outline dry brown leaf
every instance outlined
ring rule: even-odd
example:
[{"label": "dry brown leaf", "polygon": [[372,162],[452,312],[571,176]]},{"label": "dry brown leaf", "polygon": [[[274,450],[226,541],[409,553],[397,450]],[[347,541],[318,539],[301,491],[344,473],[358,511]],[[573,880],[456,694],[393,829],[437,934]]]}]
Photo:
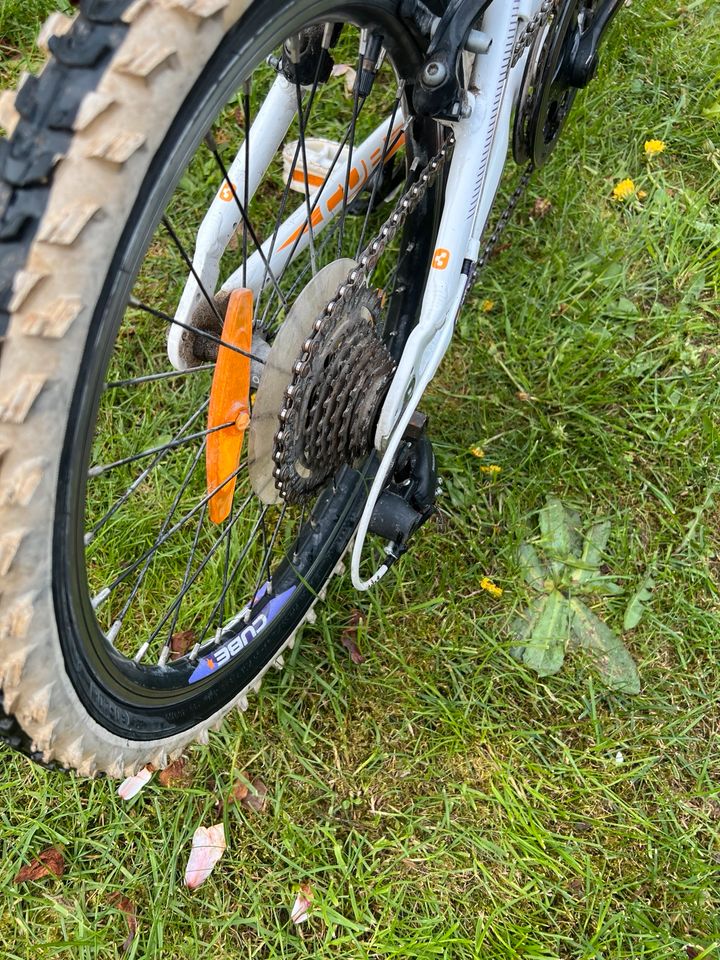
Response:
[{"label": "dry brown leaf", "polygon": [[64,857],[61,851],[53,846],[41,852],[34,860],[20,869],[14,879],[14,883],[22,883],[28,881],[36,881],[50,874],[59,877],[63,876],[65,869]]},{"label": "dry brown leaf", "polygon": [[249,790],[248,783],[244,780],[237,780],[228,794],[226,799],[219,797],[215,804],[215,810],[217,818],[221,818],[226,804],[229,805],[241,803],[247,795]]},{"label": "dry brown leaf", "polygon": [[244,800],[247,796],[249,791],[248,785],[245,781],[239,780],[234,785],[228,799],[232,803],[238,803]]},{"label": "dry brown leaf", "polygon": [[359,627],[363,621],[362,613],[358,610],[353,610],[351,614],[350,624],[342,633],[340,641],[343,646],[348,650],[350,657],[355,664],[360,664],[364,663],[366,658],[360,651],[356,643]]},{"label": "dry brown leaf", "polygon": [[176,660],[182,657],[192,648],[196,641],[197,636],[194,630],[179,631],[172,635],[170,646],[171,653],[170,660]]},{"label": "dry brown leaf", "polygon": [[308,913],[312,903],[314,896],[312,888],[309,884],[301,884],[291,914],[291,920],[296,924],[304,923],[308,918]]},{"label": "dry brown leaf", "polygon": [[579,897],[583,894],[585,887],[584,881],[580,877],[576,877],[569,880],[568,888],[572,896]]},{"label": "dry brown leaf", "polygon": [[130,948],[137,932],[137,923],[136,908],[133,902],[123,895],[117,892],[110,895],[109,902],[111,905],[125,914],[128,930],[128,934],[122,945],[123,952],[127,952]]},{"label": "dry brown leaf", "polygon": [[158,780],[161,786],[173,788],[190,786],[192,782],[192,768],[185,757],[180,758],[158,773]]},{"label": "dry brown leaf", "polygon": [[529,216],[533,219],[541,219],[548,215],[552,209],[552,204],[547,198],[537,198],[534,203]]},{"label": "dry brown leaf", "polygon": [[250,788],[246,790],[246,795],[240,798],[241,804],[252,811],[259,813],[263,811],[266,803],[267,788],[261,778],[257,777],[252,780]]},{"label": "dry brown leaf", "polygon": [[195,832],[192,841],[192,847],[185,873],[185,884],[191,890],[198,888],[209,876],[215,866],[222,856],[226,848],[224,825],[220,823],[208,828],[200,826]]}]

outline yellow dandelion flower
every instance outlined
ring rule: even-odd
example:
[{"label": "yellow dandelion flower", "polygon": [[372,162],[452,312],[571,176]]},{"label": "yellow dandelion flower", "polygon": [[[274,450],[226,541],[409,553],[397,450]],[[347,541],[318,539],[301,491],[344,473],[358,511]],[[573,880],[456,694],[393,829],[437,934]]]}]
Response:
[{"label": "yellow dandelion flower", "polygon": [[612,192],[613,199],[617,200],[624,201],[632,197],[635,193],[635,185],[632,179],[626,178],[615,185]]},{"label": "yellow dandelion flower", "polygon": [[474,457],[481,458],[485,457],[485,452],[481,447],[476,445],[471,447],[469,451]]},{"label": "yellow dandelion flower", "polygon": [[503,590],[487,577],[483,577],[480,583],[481,589],[489,593],[494,597],[498,598],[502,596]]},{"label": "yellow dandelion flower", "polygon": [[666,147],[666,145],[664,141],[657,139],[651,139],[645,142],[644,147],[646,157],[651,158],[656,156],[664,151]]},{"label": "yellow dandelion flower", "polygon": [[481,306],[482,312],[487,313],[491,312],[495,306],[494,301],[489,299],[485,299]]},{"label": "yellow dandelion flower", "polygon": [[492,475],[496,475],[500,473],[502,469],[499,465],[481,465],[480,470],[485,473]]}]

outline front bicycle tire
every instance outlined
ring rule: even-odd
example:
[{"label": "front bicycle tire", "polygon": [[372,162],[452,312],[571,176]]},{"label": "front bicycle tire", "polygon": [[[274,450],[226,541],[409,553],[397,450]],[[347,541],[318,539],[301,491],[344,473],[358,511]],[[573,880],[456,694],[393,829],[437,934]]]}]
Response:
[{"label": "front bicycle tire", "polygon": [[[135,281],[166,207],[212,122],[233,92],[276,45],[312,23],[339,22],[381,30],[398,79],[413,77],[421,61],[422,40],[397,21],[392,0],[306,0],[290,5],[274,0],[85,0],[73,22],[53,20],[52,56],[40,76],[26,80],[6,121],[12,137],[0,142],[0,319],[5,335],[0,362],[0,640],[0,736],[17,750],[88,775],[123,777],[149,763],[162,768],[194,740],[204,741],[233,706],[246,707],[248,694],[294,638],[341,562],[361,513],[375,461],[341,469],[296,524],[293,540],[248,603],[280,605],[255,607],[269,624],[248,640],[226,668],[198,679],[198,660],[212,637],[169,660],[166,641],[155,664],[110,639],[97,611],[99,593],[90,589],[98,559],[87,560],[88,471],[107,402],[107,376],[118,341],[139,331],[122,327]],[[396,357],[415,320],[431,251],[438,208],[437,191],[431,191],[407,227],[417,238],[398,258],[383,336]],[[437,149],[439,134],[434,124],[417,123],[408,132],[408,157],[428,158]],[[157,636],[141,610],[132,630]],[[225,614],[229,563],[222,598],[208,597]],[[122,534],[138,527],[137,514]]]}]

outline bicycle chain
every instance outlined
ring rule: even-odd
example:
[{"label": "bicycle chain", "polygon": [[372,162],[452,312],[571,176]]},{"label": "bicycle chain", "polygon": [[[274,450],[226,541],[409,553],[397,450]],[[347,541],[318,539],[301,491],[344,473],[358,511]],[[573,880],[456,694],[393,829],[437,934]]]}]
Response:
[{"label": "bicycle chain", "polygon": [[[315,322],[312,332],[303,345],[301,355],[293,366],[293,379],[285,391],[282,408],[279,414],[279,428],[275,435],[273,451],[275,485],[281,498],[288,499],[292,485],[290,470],[294,471],[293,442],[287,435],[286,426],[297,390],[303,379],[309,375],[312,350],[317,351],[317,342],[327,331],[339,309],[349,303],[356,288],[367,283],[380,257],[435,182],[451,156],[456,138],[451,134],[440,150],[429,162],[401,198],[373,241],[366,247],[359,259],[358,266],[353,269]],[[469,292],[479,270],[487,264],[528,185],[534,169],[533,164],[528,164],[486,243],[481,255],[468,277],[465,294]],[[543,0],[542,6],[517,36],[511,60],[511,69],[515,67],[554,13],[561,0]]]}]

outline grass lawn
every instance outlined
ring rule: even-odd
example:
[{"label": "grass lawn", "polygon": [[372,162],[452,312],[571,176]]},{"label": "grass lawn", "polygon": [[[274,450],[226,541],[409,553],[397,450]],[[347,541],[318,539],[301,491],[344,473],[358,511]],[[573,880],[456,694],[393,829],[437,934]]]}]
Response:
[{"label": "grass lawn", "polygon": [[[438,522],[425,527],[413,551],[371,596],[353,597],[348,577],[336,581],[314,627],[306,630],[285,671],[271,675],[245,715],[234,715],[207,746],[191,749],[192,786],[172,789],[151,784],[129,805],[117,799],[115,784],[48,773],[3,750],[0,807],[0,954],[11,959],[122,957],[126,926],[117,895],[136,904],[139,929],[126,955],[132,958],[455,958],[599,960],[717,958],[720,951],[720,443],[716,410],[720,402],[720,10],[713,1],[633,0],[615,23],[598,80],[580,97],[561,146],[538,176],[463,314],[457,337],[426,402],[446,490]],[[627,602],[651,569],[657,583],[644,618],[624,638],[641,671],[642,693],[632,698],[609,693],[586,663],[571,654],[560,674],[544,681],[511,658],[509,626],[529,597],[516,560],[519,543],[536,535],[536,513],[550,494],[560,496],[589,523],[600,517],[613,521],[605,566],[625,592],[591,601],[594,612],[620,633]],[[241,775],[262,778],[269,790],[264,812],[226,806],[227,853],[209,880],[193,894],[183,887],[183,872],[194,828],[216,822],[215,803]],[[38,60],[31,41],[51,2],[0,0],[0,82],[6,87]],[[18,868],[50,844],[64,848],[64,877],[14,885]],[[365,615],[357,641],[367,659],[356,666],[338,642],[354,605]],[[314,888],[313,910],[306,925],[294,926],[288,917],[301,882]],[[644,196],[623,202],[611,200],[612,186],[627,177]],[[666,152],[648,160],[642,145],[651,137],[666,141]],[[479,587],[484,576],[503,589],[499,598]],[[553,206],[541,217],[531,215],[546,198]]]}]

